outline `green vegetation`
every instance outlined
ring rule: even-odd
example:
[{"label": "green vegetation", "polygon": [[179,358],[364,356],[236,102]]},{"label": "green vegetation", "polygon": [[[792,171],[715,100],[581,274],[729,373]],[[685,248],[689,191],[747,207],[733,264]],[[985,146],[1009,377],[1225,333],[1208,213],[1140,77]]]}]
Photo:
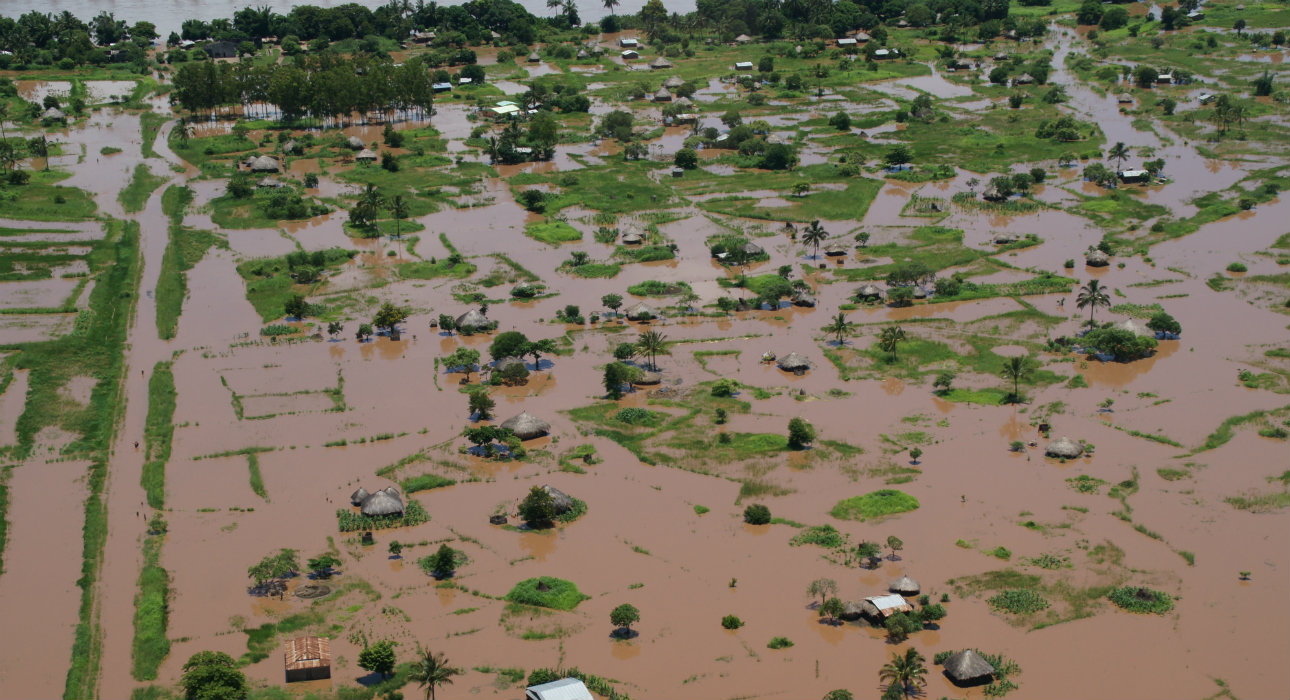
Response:
[{"label": "green vegetation", "polygon": [[417,476],[403,479],[400,483],[404,494],[408,494],[452,485],[457,482],[452,479],[433,474],[423,474]]},{"label": "green vegetation", "polygon": [[524,580],[516,584],[504,598],[509,601],[520,604],[565,611],[572,610],[590,597],[581,593],[573,582],[557,578],[544,576]]},{"label": "green vegetation", "polygon": [[429,521],[430,517],[418,501],[408,498],[405,503],[405,512],[399,516],[368,516],[356,513],[347,509],[337,509],[339,531],[344,532],[351,532],[363,530],[374,530],[414,526]]},{"label": "green vegetation", "polygon": [[863,521],[885,517],[917,509],[920,505],[916,498],[898,490],[884,489],[871,493],[842,500],[835,505],[830,512],[833,517],[844,520],[856,520]]},{"label": "green vegetation", "polygon": [[174,429],[173,422],[176,394],[173,375],[170,362],[160,362],[155,365],[149,384],[149,404],[145,427],[145,459],[142,469],[141,481],[150,507],[159,510],[165,508],[165,467],[170,455]]},{"label": "green vegetation", "polygon": [[143,550],[144,564],[138,579],[139,592],[135,601],[134,630],[131,673],[133,678],[140,681],[157,679],[159,667],[169,653],[171,644],[166,634],[168,621],[170,576],[159,562],[164,532],[150,532],[144,541]]},{"label": "green vegetation", "polygon": [[208,231],[193,229],[182,225],[183,216],[193,197],[193,191],[185,186],[172,186],[167,188],[162,197],[162,208],[169,220],[169,240],[161,262],[161,269],[155,293],[156,305],[156,321],[159,337],[163,339],[174,339],[183,303],[187,295],[187,273],[203,258],[210,247],[223,244],[223,239]]},{"label": "green vegetation", "polygon": [[322,278],[324,272],[337,269],[356,255],[357,251],[333,248],[307,253],[302,251],[275,258],[252,259],[237,265],[238,272],[246,281],[247,298],[265,322],[284,317],[284,305],[293,295],[309,296],[327,283]]},{"label": "green vegetation", "polygon": [[1111,590],[1107,596],[1114,604],[1127,611],[1142,614],[1164,614],[1173,609],[1173,600],[1168,594],[1144,587],[1124,586]]},{"label": "green vegetation", "polygon": [[771,639],[767,646],[768,648],[776,650],[788,648],[794,646],[794,642],[786,637],[780,636],[776,636]]},{"label": "green vegetation", "polygon": [[1049,607],[1050,603],[1041,595],[1033,590],[1019,590],[1011,589],[1002,591],[987,600],[992,608],[1006,612],[1022,615],[1033,614]]},{"label": "green vegetation", "polygon": [[142,211],[150,195],[159,187],[166,182],[166,178],[153,175],[147,164],[141,163],[136,166],[131,182],[118,192],[118,200],[121,204],[124,211],[130,213]]},{"label": "green vegetation", "polygon": [[530,224],[525,227],[525,234],[533,239],[552,245],[557,246],[563,243],[582,241],[582,234],[567,223],[559,220]]}]

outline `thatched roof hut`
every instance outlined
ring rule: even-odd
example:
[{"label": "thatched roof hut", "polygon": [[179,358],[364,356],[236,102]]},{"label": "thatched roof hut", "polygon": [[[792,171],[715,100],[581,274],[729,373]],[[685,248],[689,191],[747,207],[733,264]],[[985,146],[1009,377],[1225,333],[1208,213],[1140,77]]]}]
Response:
[{"label": "thatched roof hut", "polygon": [[1048,456],[1067,459],[1075,459],[1082,455],[1084,450],[1082,446],[1068,437],[1064,436],[1049,443],[1045,449],[1045,454]]},{"label": "thatched roof hut", "polygon": [[364,142],[356,136],[352,136],[347,139],[346,144],[348,147],[354,150],[362,150],[367,147]]},{"label": "thatched roof hut", "polygon": [[672,63],[662,56],[660,56],[648,64],[651,69],[669,69],[673,67]]},{"label": "thatched roof hut", "polygon": [[882,290],[873,284],[866,284],[859,288],[856,293],[856,297],[863,300],[880,300],[883,295]]},{"label": "thatched roof hut", "polygon": [[1121,104],[1133,104],[1134,98],[1130,94],[1126,93],[1121,93],[1117,98],[1117,102]]},{"label": "thatched roof hut", "polygon": [[673,75],[663,82],[662,86],[669,89],[673,89],[681,87],[685,84],[684,80],[678,76]]},{"label": "thatched roof hut", "polygon": [[492,363],[494,371],[500,372],[513,365],[524,365],[522,358],[513,356],[508,356],[497,359]]},{"label": "thatched roof hut", "polygon": [[579,49],[575,57],[576,60],[585,60],[589,58],[589,55],[586,49]]},{"label": "thatched roof hut", "polygon": [[278,161],[274,158],[267,155],[261,155],[250,162],[250,170],[253,172],[278,172],[280,168]]},{"label": "thatched roof hut", "polygon": [[1016,242],[1020,239],[1020,235],[1013,233],[1000,232],[995,235],[993,239],[994,244],[999,245],[1003,245]]},{"label": "thatched roof hut", "polygon": [[827,256],[841,256],[846,255],[848,251],[846,246],[840,243],[835,243],[825,246],[823,250]]},{"label": "thatched roof hut", "polygon": [[572,497],[559,490],[549,485],[542,485],[542,490],[552,497],[554,507],[557,514],[562,514],[569,511],[573,507],[574,503]]},{"label": "thatched roof hut", "polygon": [[644,302],[641,302],[626,310],[627,319],[636,321],[649,320],[656,316],[655,310]]},{"label": "thatched roof hut", "polygon": [[1115,325],[1115,328],[1129,332],[1139,336],[1154,336],[1154,333],[1144,328],[1131,319],[1129,319]]},{"label": "thatched roof hut", "polygon": [[364,501],[371,495],[367,490],[360,486],[351,496],[351,504],[354,506],[361,506]]},{"label": "thatched roof hut", "polygon": [[355,160],[362,161],[371,162],[377,159],[376,153],[369,149],[365,148],[355,156]]},{"label": "thatched roof hut", "polygon": [[751,42],[752,38],[746,34],[740,34],[735,38],[734,42],[741,44],[745,44]]},{"label": "thatched roof hut", "polygon": [[1110,257],[1107,253],[1099,249],[1093,249],[1086,254],[1086,264],[1091,267],[1104,267],[1109,265]]},{"label": "thatched roof hut", "polygon": [[307,681],[327,679],[331,678],[331,654],[329,638],[323,637],[306,636],[287,640],[284,645],[285,682]]},{"label": "thatched roof hut", "polygon": [[928,295],[927,290],[923,287],[916,284],[913,288],[913,299],[926,299]]},{"label": "thatched roof hut", "polygon": [[809,360],[804,356],[795,352],[790,352],[788,355],[781,357],[777,360],[777,365],[780,369],[797,373],[801,373],[812,368]]},{"label": "thatched roof hut", "polygon": [[402,499],[386,490],[381,490],[371,495],[362,503],[361,510],[362,514],[368,516],[391,516],[402,515],[405,509]]},{"label": "thatched roof hut", "polygon": [[804,290],[796,290],[790,299],[795,306],[806,307],[816,307],[816,300],[810,293]]},{"label": "thatched roof hut", "polygon": [[302,148],[298,141],[294,139],[287,141],[283,148],[283,152],[289,154],[297,155],[302,152]]},{"label": "thatched roof hut", "polygon": [[503,422],[500,426],[511,432],[522,440],[529,440],[549,434],[550,426],[547,422],[524,411],[519,414]]},{"label": "thatched roof hut", "polygon": [[972,684],[980,682],[986,682],[993,676],[995,669],[974,650],[968,649],[953,654],[944,661],[945,674],[956,684]]},{"label": "thatched roof hut", "polygon": [[688,108],[692,107],[694,103],[690,98],[682,96],[673,100],[674,104],[681,108]]},{"label": "thatched roof hut", "polygon": [[1014,84],[1019,85],[1029,85],[1035,83],[1035,78],[1028,73],[1025,73],[1020,76],[1014,79]]},{"label": "thatched roof hut", "polygon": [[653,102],[672,102],[672,94],[665,87],[661,87],[653,96]]},{"label": "thatched roof hut", "polygon": [[890,592],[898,593],[902,595],[917,595],[921,590],[920,585],[917,581],[908,576],[902,576],[902,577],[890,583],[889,588]]},{"label": "thatched roof hut", "polygon": [[459,330],[473,331],[477,330],[491,328],[492,322],[482,313],[478,309],[473,309],[457,317],[455,324]]},{"label": "thatched roof hut", "polygon": [[541,57],[539,53],[535,50],[529,54],[526,61],[535,63],[541,61]]},{"label": "thatched roof hut", "polygon": [[271,177],[264,177],[256,183],[257,188],[272,189],[284,188],[285,184],[279,180]]},{"label": "thatched roof hut", "polygon": [[991,184],[983,193],[983,198],[988,201],[1002,201],[1008,199],[998,188]]},{"label": "thatched roof hut", "polygon": [[66,116],[64,112],[56,107],[50,107],[42,113],[40,118],[42,122],[66,122]]},{"label": "thatched roof hut", "polygon": [[639,232],[631,231],[622,235],[621,241],[623,244],[634,245],[639,245],[644,241],[643,237]]},{"label": "thatched roof hut", "polygon": [[860,602],[849,601],[845,603],[843,611],[839,617],[844,620],[853,621],[858,619],[863,616],[864,612],[863,607]]},{"label": "thatched roof hut", "polygon": [[510,294],[512,297],[523,298],[529,298],[537,295],[539,290],[533,285],[527,282],[520,282],[511,289]]}]

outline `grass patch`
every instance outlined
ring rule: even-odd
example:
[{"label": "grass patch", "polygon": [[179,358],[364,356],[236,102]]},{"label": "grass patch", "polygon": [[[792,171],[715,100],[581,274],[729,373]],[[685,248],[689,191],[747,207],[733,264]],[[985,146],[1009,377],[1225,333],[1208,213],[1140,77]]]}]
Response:
[{"label": "grass patch", "polygon": [[1168,594],[1144,587],[1126,586],[1113,589],[1107,596],[1117,606],[1127,611],[1140,614],[1165,614],[1173,609],[1173,600]]},{"label": "grass patch", "polygon": [[162,539],[161,535],[150,535],[145,539],[143,547],[144,563],[138,579],[138,591],[135,601],[134,628],[131,675],[137,681],[156,680],[159,667],[170,652],[170,641],[166,635],[168,623],[168,606],[170,579],[168,572],[160,566],[159,562]]},{"label": "grass patch", "polygon": [[986,600],[988,604],[996,610],[1021,615],[1033,614],[1050,607],[1049,601],[1034,590],[1026,589],[1007,589]]},{"label": "grass patch", "polygon": [[807,528],[790,540],[790,545],[797,546],[808,544],[833,549],[844,547],[847,543],[847,535],[838,531],[834,526],[826,524],[821,526],[812,526]]},{"label": "grass patch", "polygon": [[173,418],[176,400],[176,391],[170,362],[158,362],[149,381],[149,402],[145,428],[145,460],[142,468],[141,483],[145,491],[148,505],[157,510],[165,508],[165,466],[171,452],[173,436]]},{"label": "grass patch", "polygon": [[546,222],[530,224],[525,227],[525,235],[544,243],[555,246],[565,243],[582,241],[582,233],[564,221],[546,221]]},{"label": "grass patch", "polygon": [[778,650],[792,647],[795,643],[786,637],[780,636],[776,636],[771,639],[767,646],[768,648]]},{"label": "grass patch", "polygon": [[573,582],[559,578],[543,576],[524,580],[516,584],[504,598],[508,601],[520,604],[566,611],[573,610],[584,600],[591,598],[580,592]]},{"label": "grass patch", "polygon": [[210,247],[223,244],[223,239],[208,231],[191,229],[182,225],[183,216],[193,197],[193,191],[185,186],[172,186],[167,188],[162,197],[163,212],[170,218],[169,238],[161,263],[161,268],[155,293],[156,305],[156,322],[159,338],[170,339],[175,337],[178,321],[187,292],[187,273],[203,258]]},{"label": "grass patch", "polygon": [[1224,501],[1235,508],[1256,513],[1264,513],[1290,507],[1290,492],[1280,491],[1281,492],[1253,493],[1240,496],[1231,496],[1224,499]]},{"label": "grass patch", "polygon": [[893,489],[883,489],[871,493],[842,500],[833,507],[830,512],[833,517],[844,520],[857,520],[862,521],[885,517],[916,509],[920,506],[917,499],[901,491]]},{"label": "grass patch", "polygon": [[142,211],[150,195],[159,187],[166,182],[166,178],[154,175],[146,164],[140,162],[135,168],[132,179],[123,189],[119,190],[117,198],[125,212],[132,213]]}]

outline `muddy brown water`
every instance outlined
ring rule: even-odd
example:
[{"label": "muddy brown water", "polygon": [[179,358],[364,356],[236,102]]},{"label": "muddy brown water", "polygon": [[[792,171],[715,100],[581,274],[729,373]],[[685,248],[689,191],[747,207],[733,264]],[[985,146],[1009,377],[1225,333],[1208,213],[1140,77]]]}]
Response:
[{"label": "muddy brown water", "polygon": [[[142,531],[139,440],[147,407],[147,375],[157,361],[173,358],[178,395],[174,449],[167,470],[168,535],[161,560],[174,579],[169,634],[176,641],[159,680],[172,684],[189,655],[205,648],[243,654],[247,637],[238,631],[309,609],[301,599],[267,600],[247,595],[246,567],[280,546],[315,556],[333,539],[343,561],[335,586],[362,579],[383,596],[376,602],[350,592],[343,605],[363,605],[333,640],[336,685],[358,679],[356,633],[399,639],[402,658],[418,641],[445,652],[459,668],[572,665],[614,679],[633,697],[817,697],[838,686],[877,695],[877,668],[910,644],[925,654],[973,646],[1018,660],[1022,697],[1182,697],[1224,678],[1238,697],[1283,697],[1290,689],[1280,665],[1290,646],[1278,623],[1290,617],[1290,515],[1240,512],[1223,503],[1225,496],[1270,489],[1265,479],[1285,469],[1285,444],[1241,429],[1228,444],[1183,460],[1179,449],[1129,435],[1131,429],[1196,445],[1227,416],[1285,406],[1284,395],[1244,388],[1235,372],[1284,342],[1284,317],[1203,284],[1232,258],[1254,258],[1284,231],[1286,197],[1153,248],[1154,267],[1135,257],[1095,273],[1130,303],[1163,303],[1185,326],[1182,340],[1163,342],[1154,357],[1125,366],[1076,360],[1047,366],[1062,375],[1083,373],[1089,389],[1037,389],[1023,408],[950,403],[935,397],[924,380],[841,381],[824,355],[822,326],[856,286],[812,274],[819,307],[575,329],[549,322],[565,303],[600,312],[600,297],[646,279],[690,282],[706,304],[725,294],[703,239],[726,229],[691,208],[659,230],[679,247],[676,262],[626,266],[613,280],[578,280],[555,270],[576,249],[603,260],[610,250],[590,239],[557,249],[523,235],[533,216],[516,206],[505,183],[489,181],[492,204],[428,215],[419,254],[441,256],[440,231],[466,256],[503,251],[540,276],[556,298],[489,307],[500,328],[543,338],[571,337],[573,355],[548,358],[527,385],[495,392],[500,420],[527,409],[552,423],[553,438],[531,445],[554,454],[588,442],[606,459],[580,474],[560,472],[552,459],[502,464],[457,456],[455,438],[468,423],[457,374],[435,373],[434,360],[463,344],[486,352],[490,338],[432,332],[430,319],[466,310],[452,295],[456,281],[396,281],[366,290],[386,262],[378,244],[345,238],[339,214],[261,231],[227,231],[232,251],[215,250],[188,273],[190,291],[174,342],[156,341],[152,299],[167,230],[157,191],[140,214],[144,267],[127,363],[126,406],[108,484],[109,533],[100,587],[104,644],[102,697],[128,696],[131,628]],[[809,419],[823,439],[844,440],[867,451],[849,460],[815,460],[810,453],[707,466],[726,479],[642,463],[613,441],[582,433],[566,412],[600,398],[600,364],[613,346],[651,328],[683,342],[659,359],[666,385],[681,391],[726,376],[776,395],[731,418],[725,430],[780,433],[790,416]],[[37,638],[0,640],[0,696],[49,698],[60,693],[75,621],[80,517],[49,519],[46,502],[21,496],[46,491],[61,512],[80,513],[82,463],[53,461],[46,451],[14,469],[4,574],[0,576],[0,620],[49,630]],[[415,308],[401,341],[354,342],[352,320],[337,342],[265,343],[234,266],[243,258],[289,252],[340,245],[368,251],[331,284]],[[1011,566],[1038,574],[1024,559],[1045,553],[1070,556],[1072,585],[1147,584],[1178,596],[1175,612],[1163,617],[1132,616],[1103,604],[1092,617],[1031,631],[992,613],[981,597],[961,598],[947,581]],[[835,577],[844,600],[883,592],[887,582],[907,572],[929,593],[952,595],[943,624],[896,646],[865,626],[821,626],[803,591],[813,577]],[[413,495],[433,516],[423,526],[376,533],[377,545],[364,549],[336,530],[335,512],[355,488],[389,485],[374,472],[424,449],[459,470],[421,461],[401,469],[399,478],[434,471],[466,483]],[[1011,265],[1056,271],[1102,237],[1100,230],[1063,211],[1004,217],[955,208],[941,224],[965,229],[965,244],[976,247],[1001,231],[1039,234],[1045,243],[1005,257]],[[140,160],[137,116],[98,117],[67,134],[90,154],[71,180],[93,192],[105,211],[119,215],[114,190]],[[834,524],[855,542],[896,534],[906,542],[900,558],[871,571],[830,564],[816,547],[789,547],[790,525],[746,526],[739,515],[754,500],[793,522]],[[883,452],[913,430],[927,433],[917,479],[898,487],[921,500],[920,509],[877,524],[834,520],[827,514],[837,500],[888,486],[880,469],[907,465],[907,455]],[[868,348],[882,323],[899,320],[914,337],[939,337],[926,318],[968,323],[1025,308],[1013,299],[850,311],[863,327],[851,346]],[[546,482],[589,502],[587,516],[549,533],[516,532],[489,525],[486,516]],[[499,597],[520,579],[540,575],[567,577],[592,597],[574,611],[534,620],[508,620]],[[899,239],[920,220],[898,216],[912,191],[948,198],[965,187],[966,175],[930,188],[887,182],[862,222],[828,222],[835,237],[865,226],[876,244]],[[1167,148],[1173,183],[1148,193],[1149,201],[1170,204],[1241,178],[1259,164],[1212,164],[1180,144]],[[411,548],[402,562],[390,562],[384,547],[394,538],[407,542],[450,540],[472,558],[456,579],[463,590],[438,589],[414,562],[437,544]],[[1162,535],[1155,541],[1111,515],[1119,501],[1072,492],[1064,480],[1085,473],[1115,484],[1135,469],[1142,488],[1130,498],[1134,521]],[[1096,444],[1095,456],[1062,464],[1044,459],[1031,415],[1056,400],[1065,406],[1048,417],[1055,432]],[[1113,141],[1132,127],[1113,105],[1076,92],[1074,107],[1099,120]],[[750,275],[805,261],[802,247],[779,234],[757,239],[772,257]],[[623,601],[641,608],[640,637],[611,641],[608,612]],[[1083,547],[1110,541],[1124,551],[1124,566],[1109,577],[1096,574]],[[1025,301],[1065,319],[1052,334],[1073,334],[1086,314],[1050,295]],[[815,368],[799,378],[759,361],[764,351],[807,354]],[[450,687],[451,695],[515,696],[472,670]],[[0,399],[0,427],[10,436],[27,377],[20,373]],[[448,138],[465,139],[472,127],[462,108],[444,107],[433,122]],[[267,499],[252,491],[246,456],[206,457],[247,447],[273,448],[258,456]],[[792,492],[738,502],[739,478],[763,478]],[[258,683],[282,683],[277,649],[246,670]],[[981,697],[953,688],[932,666],[928,696]],[[1189,479],[1166,483],[1154,470],[1194,462]],[[199,205],[220,193],[217,182],[193,181]],[[963,375],[956,386],[998,387],[996,377]],[[344,412],[322,398],[343,376]],[[555,630],[563,639],[522,640],[524,629]],[[772,636],[789,636],[797,645],[779,652],[765,647]],[[774,230],[773,222],[721,219],[741,228]],[[93,157],[107,143],[128,145],[112,160]],[[719,627],[725,613],[748,622],[735,633]],[[379,140],[379,126],[347,129],[366,141]],[[998,545],[1014,552],[1008,565],[984,553]],[[648,406],[644,388],[622,400],[622,406]],[[1128,285],[1167,277],[1181,280],[1159,288]],[[541,172],[569,169],[564,161],[526,167]],[[696,350],[738,350],[698,362]],[[1006,450],[1017,439],[1039,443],[1018,454]],[[187,223],[210,228],[209,217],[192,213]],[[177,184],[193,175],[156,169]],[[1030,518],[1048,527],[1039,533],[1018,524]],[[1019,273],[1000,272],[982,280],[1010,281]],[[1249,586],[1235,580],[1242,569],[1254,572]],[[40,317],[3,318],[42,327]],[[1003,347],[1036,338],[1000,338]],[[1191,567],[1175,550],[1195,553]]]}]

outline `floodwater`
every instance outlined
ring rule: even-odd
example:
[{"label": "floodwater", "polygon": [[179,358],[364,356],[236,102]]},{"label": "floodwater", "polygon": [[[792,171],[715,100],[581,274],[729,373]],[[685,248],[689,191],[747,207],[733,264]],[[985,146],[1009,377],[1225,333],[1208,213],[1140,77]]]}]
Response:
[{"label": "floodwater", "polygon": [[[1238,697],[1285,697],[1290,691],[1281,663],[1290,650],[1280,622],[1290,617],[1290,518],[1235,510],[1223,498],[1273,488],[1267,480],[1285,468],[1285,444],[1241,428],[1227,445],[1197,454],[1129,433],[1156,434],[1193,448],[1227,416],[1284,407],[1284,394],[1243,388],[1234,376],[1285,343],[1284,316],[1203,283],[1231,259],[1249,260],[1252,275],[1281,269],[1259,256],[1284,230],[1290,206],[1285,197],[1151,249],[1154,264],[1129,256],[1095,273],[1120,302],[1162,303],[1186,329],[1147,359],[1125,365],[1036,352],[1046,336],[1073,335],[1086,315],[1070,295],[865,307],[846,313],[860,327],[844,348],[832,345],[822,328],[860,283],[842,282],[831,270],[894,262],[851,252],[840,261],[814,260],[772,222],[707,217],[689,201],[658,232],[677,247],[676,261],[626,265],[615,279],[579,279],[557,269],[576,250],[603,261],[612,249],[593,240],[590,209],[565,210],[583,241],[551,247],[523,234],[538,217],[519,208],[502,179],[479,183],[490,203],[422,215],[421,257],[447,255],[438,233],[486,272],[507,267],[483,256],[501,251],[539,276],[553,298],[489,305],[489,317],[532,338],[569,339],[568,353],[544,358],[526,385],[494,391],[499,421],[526,410],[551,422],[552,438],[530,441],[531,462],[493,462],[457,453],[468,418],[459,375],[437,370],[435,360],[464,345],[488,354],[489,335],[463,337],[429,327],[440,313],[464,313],[461,293],[504,298],[513,282],[489,289],[459,280],[399,280],[389,266],[410,257],[391,242],[347,239],[341,212],[263,230],[226,231],[230,249],[213,250],[192,269],[176,340],[156,339],[154,291],[167,238],[157,190],[140,214],[144,268],[127,360],[126,405],[107,488],[109,531],[100,586],[104,650],[101,697],[129,696],[131,621],[143,530],[142,455],[131,447],[144,431],[148,374],[160,360],[172,360],[177,390],[174,449],[166,470],[168,533],[161,560],[174,582],[168,635],[176,641],[159,674],[173,684],[189,654],[206,649],[245,653],[247,629],[312,607],[303,599],[268,600],[247,594],[246,567],[282,546],[312,557],[334,545],[343,561],[335,585],[365,580],[382,600],[354,591],[319,605],[346,630],[333,638],[335,686],[358,680],[356,634],[434,647],[461,668],[571,665],[613,679],[633,696],[815,698],[838,686],[869,695],[889,654],[912,645],[925,655],[970,646],[1010,656],[1022,666],[1020,697],[1191,697],[1221,676]],[[83,463],[60,461],[47,449],[12,471],[10,494],[49,493],[49,499],[12,498],[0,594],[0,620],[49,630],[38,638],[0,642],[0,696],[51,697],[60,693],[78,601],[80,518],[48,518],[47,511],[81,513]],[[642,387],[620,403],[683,416],[681,409],[650,402],[652,391],[705,392],[698,384],[725,376],[768,393],[720,427],[701,411],[702,440],[719,431],[780,433],[791,416],[811,421],[820,437],[865,448],[860,456],[829,458],[826,448],[722,463],[691,454],[694,471],[644,464],[619,444],[586,431],[567,412],[600,399],[601,365],[614,347],[648,329],[677,342],[659,359],[663,388]],[[771,257],[748,274],[804,265],[818,306],[631,323],[605,319],[581,328],[554,321],[565,304],[601,313],[601,297],[642,281],[688,282],[704,304],[748,293],[716,282],[736,275],[711,261],[705,240],[734,226],[750,232]],[[842,382],[826,351],[855,364],[893,321],[912,339],[939,340],[968,355],[963,329],[994,342],[994,356],[1033,355],[1063,381],[1034,389],[1022,407],[952,403],[935,395],[926,377],[879,375]],[[243,259],[333,246],[363,251],[310,300],[356,304],[335,340],[266,341],[234,265]],[[948,581],[1008,567],[1081,586],[1147,584],[1177,596],[1175,612],[1163,617],[1130,616],[1102,602],[1090,617],[1032,631],[992,612],[981,596],[961,596]],[[1009,283],[1078,258],[1103,232],[1060,208],[1007,217],[953,206],[938,224],[962,229],[970,249],[991,252],[997,233],[1038,234],[1043,243],[998,257],[1010,266],[973,279]],[[919,579],[928,594],[950,593],[947,619],[898,646],[861,624],[821,625],[804,591],[812,578],[834,577],[845,601],[884,592],[887,582],[905,573]],[[373,490],[425,472],[450,476],[458,485],[412,494],[433,517],[417,527],[377,532],[374,547],[337,531],[335,514],[358,485]],[[126,144],[119,156],[72,166],[73,180],[116,216],[115,188],[141,159],[137,117],[101,115],[67,134],[74,145]],[[905,549],[872,571],[831,563],[813,546],[790,546],[793,526],[745,526],[741,510],[760,501],[786,521],[836,525],[853,543],[898,535]],[[924,186],[887,181],[862,221],[827,221],[834,240],[846,243],[862,225],[873,246],[902,240],[923,220],[899,216],[912,193],[948,198],[967,187],[968,175]],[[838,499],[884,488],[915,440],[924,449],[915,478],[897,487],[920,499],[920,509],[883,522],[836,521],[828,513]],[[1178,141],[1164,147],[1175,181],[1147,196],[1170,207],[1265,165],[1213,162]],[[550,484],[589,503],[587,515],[549,532],[519,532],[488,524],[492,512],[512,512],[531,486]],[[569,578],[591,597],[572,612],[516,619],[499,600],[518,580],[543,574]],[[391,542],[450,542],[469,556],[452,589],[439,588],[414,563],[436,544],[416,545],[394,562],[384,552]],[[1153,540],[1114,516],[1118,500],[1071,491],[1064,480],[1084,473],[1116,484],[1137,469],[1132,519],[1163,537]],[[401,340],[355,341],[355,323],[383,300],[412,308]],[[67,333],[73,314],[0,315],[0,343]],[[64,299],[76,281],[7,282],[1,306],[22,309]],[[1072,108],[1098,121],[1113,140],[1132,128],[1111,101],[1072,87]],[[1096,444],[1094,456],[1062,464],[1042,458],[1041,413],[1054,432]],[[20,371],[0,400],[0,439],[10,441],[29,377]],[[608,611],[626,601],[643,611],[638,638],[611,641]],[[514,697],[486,674],[469,670],[450,688],[452,696]],[[966,89],[936,75],[888,82],[889,89],[957,97]],[[570,153],[612,155],[604,145],[567,148],[555,163],[497,168],[502,175],[573,169]],[[560,471],[554,458],[583,443],[605,459],[579,474]],[[473,128],[462,108],[444,107],[433,123],[457,143]],[[766,351],[804,353],[813,369],[798,377],[760,360]],[[259,683],[282,683],[277,650],[245,670]],[[998,388],[1001,379],[949,364],[961,388]],[[779,486],[783,495],[739,499],[740,481],[750,477]],[[1124,552],[1120,566],[1093,565],[1087,550],[1108,541]],[[256,446],[264,496],[252,490],[247,457],[214,455]],[[1044,553],[1070,557],[1074,568],[1050,573],[1026,562]],[[932,667],[927,697],[964,696]],[[192,180],[198,208],[223,191],[219,182]],[[179,170],[153,169],[178,185],[198,174],[158,148]],[[58,223],[61,239],[77,241],[102,231]],[[1062,319],[1048,332],[1029,319],[1030,306]],[[766,189],[743,193],[783,207],[783,192]],[[738,614],[748,625],[731,633],[718,625],[721,615]],[[1167,482],[1155,473],[1161,467],[1189,469],[1184,481]],[[1065,180],[1042,193],[1055,206],[1067,201]],[[797,645],[779,652],[765,647],[772,636],[789,636]],[[345,132],[379,141],[379,127],[355,126]],[[686,130],[667,130],[659,143],[673,149]],[[998,545],[1013,551],[1007,564],[985,553]],[[186,224],[213,229],[209,215],[193,213]],[[676,296],[642,299],[657,308],[678,305]],[[715,82],[698,95],[713,99],[730,89]],[[646,448],[679,457],[681,447],[658,443]],[[341,185],[325,175],[319,191],[337,193]],[[1130,286],[1167,277],[1178,281],[1155,287]],[[1090,387],[1065,387],[1078,372]],[[1127,318],[1098,308],[1099,321]],[[1011,440],[1039,443],[1010,453]]]}]

